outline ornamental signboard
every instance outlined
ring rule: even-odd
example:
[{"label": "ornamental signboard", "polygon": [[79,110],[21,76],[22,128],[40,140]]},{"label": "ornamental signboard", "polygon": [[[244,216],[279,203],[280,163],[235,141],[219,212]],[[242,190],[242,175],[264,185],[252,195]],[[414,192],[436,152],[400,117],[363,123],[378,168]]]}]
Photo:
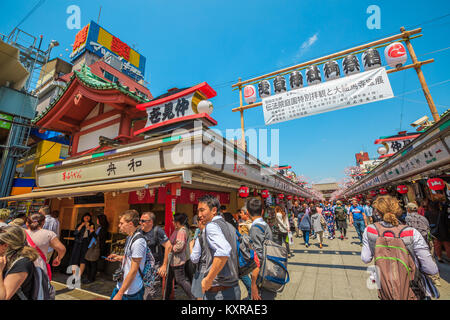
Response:
[{"label": "ornamental signboard", "polygon": [[[13,121],[13,116],[9,115],[3,114],[0,113],[0,128],[10,130],[11,126],[11,122],[8,121]],[[7,121],[1,121],[3,120],[9,120]]]},{"label": "ornamental signboard", "polygon": [[385,68],[378,68],[368,71],[352,75],[316,85],[293,90],[261,99],[264,113],[264,118],[266,125],[282,122],[294,119],[331,111],[349,107],[374,102],[394,97]]},{"label": "ornamental signboard", "polygon": [[72,49],[72,53],[70,54],[71,62],[73,62],[86,50],[93,53],[101,58],[112,55],[117,59],[114,59],[116,63],[110,63],[116,68],[123,73],[138,81],[142,80],[144,78],[146,58],[137,52],[127,44],[111,34],[94,22],[92,21],[79,31],[76,36]]}]

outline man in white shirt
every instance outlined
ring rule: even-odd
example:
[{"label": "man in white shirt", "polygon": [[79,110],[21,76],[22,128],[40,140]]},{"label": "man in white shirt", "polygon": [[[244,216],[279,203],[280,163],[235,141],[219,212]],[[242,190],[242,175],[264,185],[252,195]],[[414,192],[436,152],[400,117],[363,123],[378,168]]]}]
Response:
[{"label": "man in white shirt", "polygon": [[108,261],[120,261],[123,275],[117,282],[117,285],[112,294],[111,299],[114,300],[143,300],[144,290],[143,282],[139,270],[143,271],[144,269],[147,246],[145,239],[139,231],[138,228],[140,219],[139,214],[136,210],[127,210],[120,216],[119,227],[119,231],[128,235],[125,247],[124,256],[120,256],[115,254],[108,255]]},{"label": "man in white shirt", "polygon": [[201,283],[202,291],[204,295],[203,300],[240,300],[241,291],[240,293],[237,259],[237,248],[236,243],[237,237],[233,226],[227,223],[219,213],[220,203],[214,196],[206,195],[199,199],[198,210],[200,220],[206,224],[205,228],[202,234],[204,247],[200,246],[198,239],[196,241],[190,258],[193,263],[198,263],[201,259],[205,261],[205,276]]}]

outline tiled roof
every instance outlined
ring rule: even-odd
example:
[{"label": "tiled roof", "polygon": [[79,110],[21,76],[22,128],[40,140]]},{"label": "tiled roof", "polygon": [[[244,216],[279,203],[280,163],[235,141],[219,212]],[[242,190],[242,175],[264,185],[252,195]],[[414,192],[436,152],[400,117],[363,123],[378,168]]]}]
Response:
[{"label": "tiled roof", "polygon": [[119,83],[113,83],[103,79],[100,77],[92,73],[90,68],[84,64],[79,71],[74,71],[69,81],[64,89],[50,105],[40,114],[33,120],[34,124],[40,120],[55,106],[74,80],[76,78],[84,84],[87,87],[97,90],[117,90],[133,99],[138,103],[144,103],[150,101],[149,99],[145,99],[138,95],[133,92],[131,92],[127,86],[124,86]]}]

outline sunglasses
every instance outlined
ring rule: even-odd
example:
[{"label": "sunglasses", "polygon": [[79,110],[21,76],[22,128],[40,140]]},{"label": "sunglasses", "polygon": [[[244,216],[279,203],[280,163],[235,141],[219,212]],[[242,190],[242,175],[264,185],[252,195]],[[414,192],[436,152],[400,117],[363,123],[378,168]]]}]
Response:
[{"label": "sunglasses", "polygon": [[152,220],[144,220],[142,219],[138,221],[141,223],[145,223],[150,221]]}]

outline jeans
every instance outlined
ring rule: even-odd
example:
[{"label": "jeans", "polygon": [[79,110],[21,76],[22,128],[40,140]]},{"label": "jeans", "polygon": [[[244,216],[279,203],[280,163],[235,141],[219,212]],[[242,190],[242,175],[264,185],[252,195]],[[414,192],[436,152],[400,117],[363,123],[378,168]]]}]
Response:
[{"label": "jeans", "polygon": [[[130,295],[123,295],[122,300],[143,300],[144,291],[144,287],[142,287],[137,293]],[[113,291],[110,299],[112,300],[115,296],[119,290],[116,286]]]},{"label": "jeans", "polygon": [[251,280],[249,275],[245,275],[241,277],[240,278],[240,279],[243,283],[246,288],[248,295],[249,299],[251,299]]},{"label": "jeans", "polygon": [[223,291],[213,292],[205,292],[204,296],[204,300],[240,300],[241,298],[241,293],[239,285],[230,288]]},{"label": "jeans", "polygon": [[309,237],[310,231],[308,231],[302,230],[303,236],[303,238],[305,242],[305,244],[309,245]]},{"label": "jeans", "polygon": [[365,224],[364,220],[354,220],[354,225],[360,241],[361,244],[362,242],[362,236],[365,229]]}]

